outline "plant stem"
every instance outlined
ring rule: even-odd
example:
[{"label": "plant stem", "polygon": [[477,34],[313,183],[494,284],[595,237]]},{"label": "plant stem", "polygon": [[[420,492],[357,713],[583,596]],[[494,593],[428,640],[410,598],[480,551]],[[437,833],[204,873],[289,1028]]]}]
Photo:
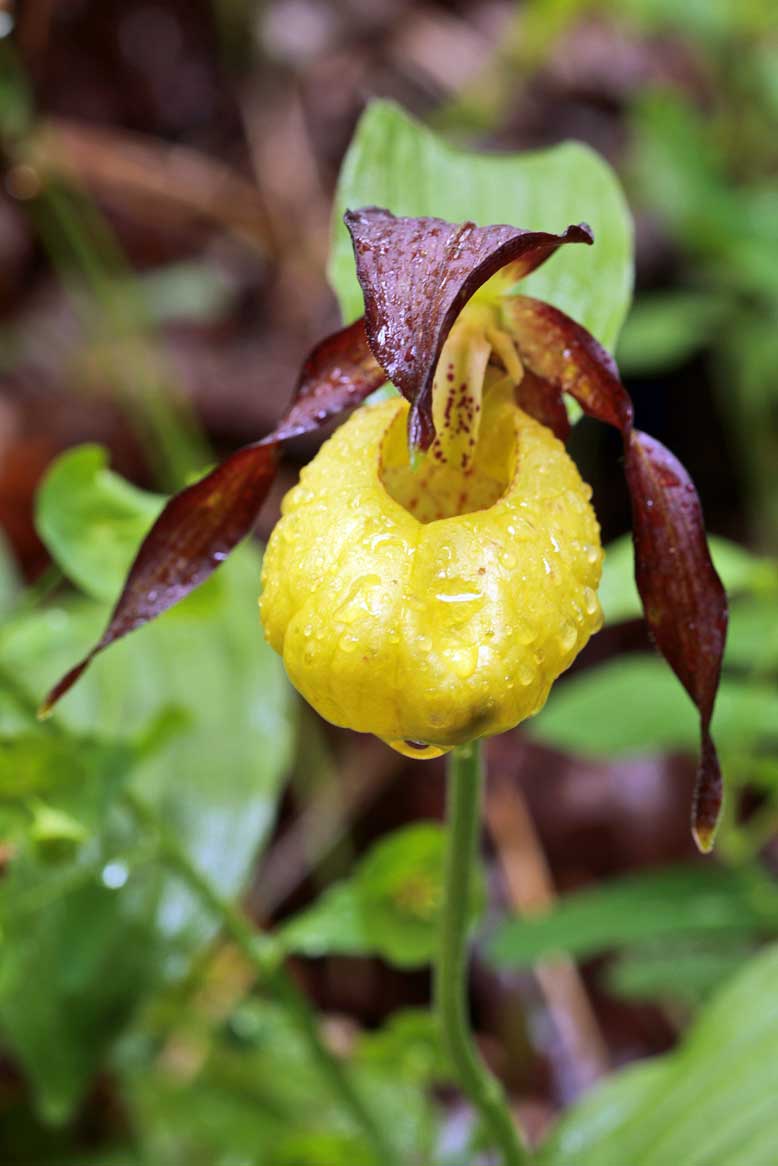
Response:
[{"label": "plant stem", "polygon": [[130,791],[125,791],[125,800],[139,821],[156,832],[161,851],[170,868],[180,876],[202,901],[255,969],[264,985],[274,994],[298,1029],[312,1060],[317,1066],[335,1098],[352,1119],[372,1148],[377,1166],[400,1166],[393,1147],[350,1079],[343,1064],[327,1047],[321,1037],[317,1018],[308,1001],[282,963],[283,952],[271,936],[259,932],[239,908],[223,898],[192,861],[173,833],[146,802]]},{"label": "plant stem", "polygon": [[469,1026],[467,998],[467,939],[473,870],[478,846],[483,775],[480,745],[476,742],[455,749],[449,754],[447,766],[448,794],[447,818],[448,822],[441,943],[435,974],[435,1001],[443,1038],[461,1087],[478,1111],[483,1125],[501,1153],[504,1166],[527,1166],[531,1159],[522,1142],[502,1087],[483,1062],[478,1052]]}]

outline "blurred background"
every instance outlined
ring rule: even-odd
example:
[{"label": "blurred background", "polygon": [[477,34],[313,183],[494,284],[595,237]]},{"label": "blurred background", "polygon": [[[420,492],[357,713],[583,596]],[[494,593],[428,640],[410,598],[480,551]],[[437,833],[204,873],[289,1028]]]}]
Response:
[{"label": "blurred background", "polygon": [[[696,860],[688,828],[696,727],[677,682],[655,666],[629,583],[629,546],[616,541],[604,599],[607,621],[535,725],[491,743],[485,843],[486,921],[498,940],[476,944],[472,1015],[484,1050],[536,1135],[609,1069],[674,1048],[711,992],[778,931],[773,879],[778,860],[778,24],[770,0],[538,0],[522,3],[283,0],[0,0],[0,1139],[0,1163],[325,1166],[367,1162],[287,1026],[286,1016],[220,926],[220,905],[243,892],[246,914],[285,933],[294,979],[323,1022],[326,1038],[405,1137],[404,1162],[430,1163],[434,1145],[458,1153],[467,1140],[468,1113],[449,1086],[428,1008],[443,793],[442,766],[410,763],[378,743],[324,726],[292,697],[256,626],[257,551],[249,549],[181,610],[111,652],[45,729],[34,726],[33,707],[60,671],[80,654],[116,590],[115,558],[136,542],[164,495],[221,455],[269,430],[287,401],[304,353],[340,320],[325,277],[334,182],[358,118],[370,96],[390,97],[453,144],[490,151],[530,150],[573,138],[591,144],[618,170],[636,221],[636,302],[616,352],[641,425],[675,450],[695,478],[733,600],[732,632],[716,727],[732,791],[716,860]],[[593,489],[606,543],[621,539],[629,522],[616,437],[581,422],[572,449]],[[258,530],[266,538],[283,495],[319,440],[307,437],[291,448]],[[50,468],[62,452],[87,442],[92,448]],[[532,916],[519,940],[507,919]],[[364,902],[379,923],[366,935]]]}]

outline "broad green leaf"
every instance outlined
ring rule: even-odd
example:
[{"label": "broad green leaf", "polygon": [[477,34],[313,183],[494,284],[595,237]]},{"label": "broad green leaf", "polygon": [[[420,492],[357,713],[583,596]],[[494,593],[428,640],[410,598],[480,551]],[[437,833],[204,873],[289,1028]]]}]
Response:
[{"label": "broad green leaf", "polygon": [[500,926],[489,942],[490,959],[501,967],[529,966],[550,954],[564,952],[580,959],[613,947],[672,936],[751,935],[778,930],[778,894],[754,870],[737,871],[701,863],[626,877],[561,898],[550,913],[508,921]]},{"label": "broad green leaf", "polygon": [[470,218],[482,226],[505,223],[522,228],[558,232],[574,222],[587,221],[594,230],[594,247],[565,247],[521,285],[523,292],[554,304],[588,328],[606,347],[613,348],[630,301],[632,285],[632,223],[618,179],[604,160],[582,143],[570,142],[542,151],[510,155],[471,153],[451,147],[389,101],[373,101],[363,114],[341,169],[335,200],[329,276],[346,322],[363,314],[363,300],[355,275],[352,248],[341,217],[346,210],[377,204],[399,215],[433,215],[456,222]]},{"label": "broad green leaf", "polygon": [[[98,747],[125,740],[141,742],[140,755],[127,781],[171,828],[191,859],[225,898],[238,894],[272,823],[291,744],[290,694],[279,660],[263,640],[255,608],[261,560],[251,548],[243,547],[221,568],[219,581],[106,652],[58,709],[53,723],[75,739],[88,738]],[[130,986],[136,1002],[158,978],[178,977],[187,971],[190,958],[213,934],[218,922],[196,896],[150,854],[134,859],[145,838],[134,819],[116,809],[84,848],[84,868],[69,872],[77,882],[52,883],[48,867],[30,870],[30,887],[45,900],[30,931],[0,950],[0,1019],[27,1012],[5,1036],[26,1067],[44,1113],[63,1116],[74,1106],[131,1010]],[[84,652],[106,621],[106,608],[91,601],[69,601],[39,612],[23,614],[0,627],[0,674],[16,677],[33,707],[52,680]],[[114,1012],[114,981],[97,956],[74,971],[69,963],[68,927],[82,926],[86,917],[94,948],[117,955],[128,942],[128,996]],[[54,1014],[60,1019],[58,1058],[46,1057],[42,1032]],[[78,777],[78,766],[65,749],[52,780],[66,786]],[[177,709],[177,733],[165,729],[172,708]],[[71,1017],[81,1010],[96,1021],[79,1024]],[[108,779],[114,779],[119,762],[112,761]],[[45,961],[34,958],[37,949],[48,952]]]},{"label": "broad green leaf", "polygon": [[[574,676],[555,687],[544,710],[524,727],[532,737],[569,752],[590,757],[611,757],[671,750],[692,751],[698,748],[699,729],[691,702],[669,668],[658,658],[645,653],[615,659]],[[778,737],[778,698],[774,685],[724,677],[719,689],[713,720],[714,733],[721,751],[731,750],[741,753],[748,746],[762,740],[775,742]]]},{"label": "broad green leaf", "polygon": [[[380,840],[360,862],[353,876],[333,885],[312,906],[291,919],[280,931],[279,938],[288,951],[313,956],[328,954],[377,955],[400,967],[420,966],[431,961],[437,949],[443,888],[444,829],[436,823],[426,822],[406,827]],[[472,909],[474,919],[483,903],[483,888],[479,881],[474,888]]]},{"label": "broad green leaf", "polygon": [[728,666],[741,669],[750,674],[770,671],[774,672],[778,663],[778,626],[775,615],[778,604],[778,592],[763,596],[745,597],[731,605],[725,662]]},{"label": "broad green leaf", "polygon": [[[66,1120],[81,1097],[87,1082],[98,1070],[109,1046],[130,1018],[143,992],[155,981],[155,961],[163,954],[154,948],[154,934],[144,918],[144,909],[153,909],[153,887],[144,879],[136,878],[130,895],[121,894],[93,878],[81,886],[66,885],[58,895],[53,879],[49,879],[47,904],[5,923],[0,951],[0,1027],[5,1045],[15,1052],[36,1092],[38,1107],[43,1119],[54,1124]],[[41,877],[28,869],[16,883],[18,891],[40,889]]]},{"label": "broad green leaf", "polygon": [[36,506],[36,523],[40,536],[64,573],[85,593],[97,599],[115,601],[142,539],[164,504],[164,498],[141,491],[108,469],[106,451],[98,445],[84,445],[63,454],[52,464],[38,492]]},{"label": "broad green leaf", "polygon": [[[631,536],[627,534],[617,539],[605,548],[605,557],[599,595],[606,623],[615,623],[642,617],[642,607],[634,577],[634,554]],[[713,560],[729,596],[760,587],[775,576],[775,566],[768,560],[754,554],[738,544],[723,538],[713,536],[708,539]]]},{"label": "broad green leaf", "polygon": [[637,945],[620,954],[605,973],[609,993],[632,1000],[645,1001],[667,1000],[696,1008],[747,962],[754,953],[754,947],[733,936],[713,943],[692,941],[687,938],[676,940],[663,939],[652,943]]},{"label": "broad green leaf", "polygon": [[627,1071],[606,1082],[565,1116],[539,1155],[539,1166],[684,1166],[772,1166],[778,1144],[778,998],[774,989],[778,975],[778,946],[773,946],[754,959],[704,1010],[676,1052]]},{"label": "broad green leaf", "polygon": [[710,293],[679,292],[670,294],[639,297],[628,317],[618,343],[617,360],[623,376],[648,375],[672,369],[691,357],[707,342],[722,319],[727,306]]}]

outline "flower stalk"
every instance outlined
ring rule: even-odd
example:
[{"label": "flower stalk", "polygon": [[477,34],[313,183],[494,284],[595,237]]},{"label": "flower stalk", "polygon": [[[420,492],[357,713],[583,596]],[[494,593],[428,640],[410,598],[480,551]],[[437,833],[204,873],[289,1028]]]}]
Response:
[{"label": "flower stalk", "polygon": [[529,1166],[531,1158],[513,1118],[502,1086],[485,1065],[476,1048],[468,1019],[467,992],[467,938],[473,874],[478,845],[483,781],[483,765],[480,742],[473,742],[453,750],[447,758],[447,836],[441,937],[434,984],[435,1001],[442,1037],[462,1089],[477,1110],[484,1128],[502,1155],[503,1166]]}]

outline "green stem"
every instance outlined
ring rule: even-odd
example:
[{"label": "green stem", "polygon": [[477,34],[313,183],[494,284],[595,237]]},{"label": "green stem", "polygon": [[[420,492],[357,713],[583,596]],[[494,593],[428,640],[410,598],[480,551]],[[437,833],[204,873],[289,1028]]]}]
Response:
[{"label": "green stem", "polygon": [[306,998],[282,963],[283,954],[272,937],[257,931],[242,911],[232,903],[224,899],[191,860],[175,836],[158,817],[148,804],[130,791],[125,791],[125,800],[139,821],[156,832],[161,851],[170,868],[176,871],[221,924],[222,928],[251,963],[263,983],[284,1007],[306,1045],[311,1058],[328,1084],[334,1097],[352,1119],[372,1148],[377,1166],[399,1166],[397,1155],[380,1126],[354,1086],[342,1062],[333,1055],[321,1038],[317,1018]]},{"label": "green stem", "polygon": [[467,996],[467,939],[472,878],[478,847],[483,770],[479,743],[456,748],[448,757],[448,829],[441,942],[435,975],[435,999],[442,1035],[461,1087],[478,1111],[483,1126],[501,1153],[504,1166],[525,1166],[532,1160],[523,1145],[502,1087],[480,1058],[469,1026]]}]

